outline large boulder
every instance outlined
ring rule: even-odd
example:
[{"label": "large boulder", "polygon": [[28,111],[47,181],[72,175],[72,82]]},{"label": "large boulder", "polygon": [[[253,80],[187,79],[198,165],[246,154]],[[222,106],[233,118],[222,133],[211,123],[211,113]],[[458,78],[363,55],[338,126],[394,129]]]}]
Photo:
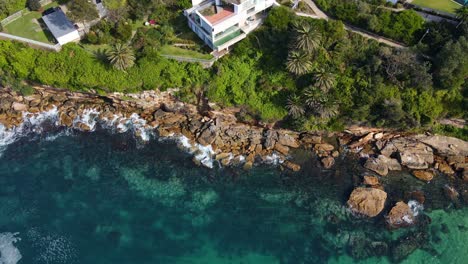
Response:
[{"label": "large boulder", "polygon": [[402,227],[407,227],[413,225],[415,222],[415,217],[411,208],[404,202],[399,201],[401,202],[397,202],[395,206],[391,209],[389,213],[386,217],[386,222],[388,227],[392,229],[396,229]]},{"label": "large boulder", "polygon": [[425,144],[429,145],[436,150],[437,154],[444,156],[455,156],[459,155],[464,156],[468,156],[468,142],[460,139],[446,136],[435,135],[433,136],[419,136],[418,139]]},{"label": "large boulder", "polygon": [[26,111],[28,110],[28,106],[27,105],[22,103],[14,102],[11,107],[14,111],[18,111],[21,112]]},{"label": "large boulder", "polygon": [[386,144],[386,146],[381,150],[381,154],[388,157],[398,156],[400,160],[401,164],[411,169],[427,169],[430,165],[434,163],[434,156],[432,148],[418,141],[413,138],[397,138]]},{"label": "large boulder", "polygon": [[355,213],[366,216],[371,217],[375,217],[383,210],[387,196],[386,192],[382,190],[374,188],[369,188],[359,187],[354,189],[349,198],[347,202],[350,209]]},{"label": "large boulder", "polygon": [[216,126],[213,124],[212,123],[209,127],[204,130],[203,131],[199,136],[197,140],[198,140],[199,143],[205,146],[210,145],[214,142],[217,136]]},{"label": "large boulder", "polygon": [[388,173],[388,166],[384,163],[380,162],[380,160],[376,158],[368,158],[364,165],[365,168],[370,170],[382,176],[386,176]]},{"label": "large boulder", "polygon": [[383,176],[387,175],[389,170],[401,170],[401,166],[400,165],[396,159],[389,158],[383,155],[380,155],[376,158],[372,158],[374,157],[369,158],[364,165],[364,167],[377,173],[382,176]]},{"label": "large boulder", "polygon": [[298,135],[294,133],[285,131],[279,131],[278,134],[278,143],[285,146],[293,148],[298,148],[300,145],[298,141]]},{"label": "large boulder", "polygon": [[275,145],[278,140],[278,132],[273,130],[269,130],[265,132],[265,137],[264,146],[266,150],[270,150],[273,149]]}]

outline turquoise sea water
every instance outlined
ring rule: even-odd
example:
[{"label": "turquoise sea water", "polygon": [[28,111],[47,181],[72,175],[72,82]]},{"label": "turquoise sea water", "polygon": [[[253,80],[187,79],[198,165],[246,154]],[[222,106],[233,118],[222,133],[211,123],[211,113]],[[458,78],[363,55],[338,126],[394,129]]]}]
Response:
[{"label": "turquoise sea water", "polygon": [[[349,194],[364,172],[356,161],[339,160],[334,170],[322,171],[307,154],[302,156],[304,170],[300,173],[285,172],[271,166],[261,166],[250,171],[222,168],[208,169],[195,166],[191,156],[180,151],[173,143],[154,140],[147,144],[139,144],[128,134],[113,135],[103,131],[91,133],[75,133],[56,137],[38,137],[32,140],[22,139],[6,147],[0,159],[0,264],[17,264],[12,255],[6,256],[5,248],[16,247],[22,257],[17,263],[22,264],[60,263],[119,264],[142,263],[388,263],[392,262],[417,263],[465,263],[468,256],[468,209],[462,207],[456,208],[446,200],[428,197],[424,214],[432,219],[417,227],[389,232],[380,219],[368,220],[354,218],[344,206]],[[402,184],[401,190],[389,194],[389,203],[401,196],[405,189],[417,188],[437,193],[437,182],[432,186],[420,183],[404,173],[384,179],[389,184]],[[404,260],[398,259],[393,251],[403,237],[418,237],[418,249]],[[22,239],[12,244],[12,236]]]}]

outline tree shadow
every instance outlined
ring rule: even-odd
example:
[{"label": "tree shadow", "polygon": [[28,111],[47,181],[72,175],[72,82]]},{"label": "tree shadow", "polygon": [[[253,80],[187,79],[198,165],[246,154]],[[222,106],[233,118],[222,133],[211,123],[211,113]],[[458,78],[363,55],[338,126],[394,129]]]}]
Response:
[{"label": "tree shadow", "polygon": [[93,54],[98,62],[99,62],[105,66],[109,66],[109,61],[107,55],[107,49],[101,48],[100,48],[93,52]]}]

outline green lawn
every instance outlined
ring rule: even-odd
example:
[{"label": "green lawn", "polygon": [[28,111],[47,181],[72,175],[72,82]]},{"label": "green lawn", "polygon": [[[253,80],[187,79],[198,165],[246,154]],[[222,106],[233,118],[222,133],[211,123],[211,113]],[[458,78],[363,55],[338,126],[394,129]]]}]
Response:
[{"label": "green lawn", "polygon": [[411,2],[412,4],[417,5],[423,7],[431,8],[437,10],[439,10],[450,13],[454,13],[457,8],[461,7],[461,5],[456,3],[456,2],[449,0],[413,0],[415,1]]},{"label": "green lawn", "polygon": [[[50,41],[54,37],[47,31],[42,30],[38,20],[42,16],[40,12],[31,12],[23,16],[10,23],[4,27],[4,31],[9,34],[27,38],[42,42],[48,43],[52,42]],[[44,10],[51,7],[59,5],[55,2],[45,6]]]},{"label": "green lawn", "polygon": [[191,50],[189,50],[169,45],[164,45],[160,50],[161,54],[163,55],[167,55],[183,57],[209,60],[213,58],[213,56],[209,54],[206,54]]}]

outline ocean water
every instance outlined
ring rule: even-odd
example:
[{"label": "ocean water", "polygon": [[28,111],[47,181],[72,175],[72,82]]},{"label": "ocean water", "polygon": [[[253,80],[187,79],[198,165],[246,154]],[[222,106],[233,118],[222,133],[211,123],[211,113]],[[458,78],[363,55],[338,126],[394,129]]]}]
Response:
[{"label": "ocean water", "polygon": [[[257,167],[250,171],[218,167],[215,162],[213,169],[195,166],[191,154],[181,151],[174,142],[153,139],[143,144],[129,133],[114,134],[102,129],[90,133],[56,131],[52,134],[42,133],[10,142],[2,147],[0,159],[0,264],[84,263],[88,264],[205,263],[253,263],[257,264],[288,263],[465,263],[468,256],[468,211],[466,207],[455,206],[445,199],[439,198],[444,181],[442,175],[432,184],[420,183],[404,172],[386,177],[386,185],[400,184],[401,188],[389,194],[389,202],[398,200],[406,190],[420,189],[434,194],[433,198],[428,196],[422,212],[427,222],[412,228],[388,231],[380,219],[359,219],[352,215],[344,205],[349,194],[365,172],[356,162],[341,158],[333,170],[321,170],[308,153],[296,153],[305,170],[299,173],[281,171],[278,167],[266,165]],[[399,259],[393,251],[402,237],[424,237],[418,240],[418,249],[404,259]]]}]

